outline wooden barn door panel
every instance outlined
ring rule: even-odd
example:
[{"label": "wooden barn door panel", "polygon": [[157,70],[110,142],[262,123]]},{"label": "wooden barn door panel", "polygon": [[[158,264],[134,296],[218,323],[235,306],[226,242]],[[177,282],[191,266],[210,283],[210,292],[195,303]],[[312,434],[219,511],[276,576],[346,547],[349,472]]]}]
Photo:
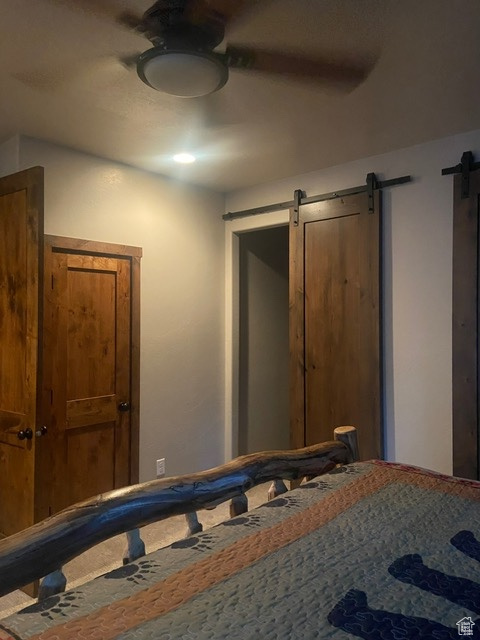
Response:
[{"label": "wooden barn door panel", "polygon": [[48,463],[54,470],[48,498],[53,511],[97,494],[131,483],[130,453],[131,429],[131,264],[128,258],[91,255],[49,247],[47,256],[48,290],[46,301],[45,336],[50,361],[46,373],[50,381],[46,394],[46,402],[50,402],[52,426],[50,459]]},{"label": "wooden barn door panel", "polygon": [[41,368],[38,345],[41,328],[39,321],[41,308],[42,256],[43,234],[43,169],[36,167],[31,169],[0,179],[0,471],[0,536],[8,536],[34,523],[35,515],[35,434],[40,422],[37,403],[37,389]]},{"label": "wooden barn door panel", "polygon": [[479,305],[480,279],[479,268],[480,248],[479,244],[480,186],[480,169],[469,174],[469,197],[462,197],[462,175],[456,175],[454,181],[453,259],[453,448],[453,473],[458,476],[480,480],[479,413],[479,386],[480,382],[479,369]]},{"label": "wooden barn door panel", "polygon": [[359,431],[361,459],[382,457],[381,412],[380,299],[380,199],[377,191],[373,213],[368,211],[367,194],[358,194],[338,199],[300,206],[298,226],[290,227],[294,248],[291,267],[292,427],[292,443],[296,446],[307,445],[330,439],[332,427],[348,424],[355,425]]}]

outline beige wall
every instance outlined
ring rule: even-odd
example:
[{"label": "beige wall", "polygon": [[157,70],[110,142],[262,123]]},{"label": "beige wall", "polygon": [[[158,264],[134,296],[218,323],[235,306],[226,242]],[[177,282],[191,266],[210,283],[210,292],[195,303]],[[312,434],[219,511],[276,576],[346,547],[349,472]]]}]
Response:
[{"label": "beige wall", "polygon": [[[220,217],[223,196],[186,186],[127,167],[37,141],[20,138],[20,167],[41,163],[46,169],[46,232],[142,246],[144,250],[142,281],[142,394],[141,458],[142,480],[153,476],[156,457],[167,457],[167,474],[206,468],[223,460],[224,348],[223,310],[224,292],[224,224]],[[384,191],[384,309],[385,424],[386,458],[451,472],[452,441],[451,352],[452,282],[452,177],[441,177],[441,168],[456,164],[465,149],[480,155],[480,130],[457,136],[232,193],[228,196],[225,209],[231,211],[290,199],[297,187],[311,195],[363,184],[367,173],[374,170],[382,180],[411,173],[413,182]],[[12,148],[0,147],[0,167],[11,165]]]},{"label": "beige wall", "polygon": [[39,164],[45,167],[45,233],[140,246],[143,250],[141,286],[141,391],[140,480],[152,479],[155,474],[155,459],[165,456],[167,475],[191,472],[223,463],[223,373],[224,369],[223,308],[224,285],[223,264],[224,224],[221,217],[224,201],[223,196],[98,158],[21,136],[19,169]]},{"label": "beige wall", "polygon": [[15,135],[0,144],[0,176],[8,175],[17,171],[19,166],[19,152],[20,136]]},{"label": "beige wall", "polygon": [[364,183],[367,172],[375,171],[381,180],[412,174],[412,183],[387,189],[384,194],[384,314],[385,420],[386,454],[388,459],[424,466],[444,472],[452,472],[452,359],[451,355],[452,285],[452,176],[442,177],[441,169],[458,163],[463,151],[470,150],[480,157],[480,130],[469,133],[307,174],[297,176],[228,194],[226,211],[234,211],[292,199],[294,189],[302,189],[311,195],[343,189]]}]

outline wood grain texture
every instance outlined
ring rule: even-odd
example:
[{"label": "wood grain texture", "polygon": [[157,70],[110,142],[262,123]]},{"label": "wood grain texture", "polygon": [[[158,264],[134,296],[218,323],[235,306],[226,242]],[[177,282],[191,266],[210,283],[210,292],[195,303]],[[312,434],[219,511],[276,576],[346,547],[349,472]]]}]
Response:
[{"label": "wood grain texture", "polygon": [[66,374],[63,366],[65,357],[61,356],[62,346],[67,344],[68,310],[66,305],[62,303],[67,291],[67,279],[58,275],[66,273],[67,263],[67,254],[53,252],[49,240],[49,236],[45,236],[45,264],[43,349],[45,354],[43,366],[43,410],[44,420],[48,430],[48,436],[37,441],[36,483],[40,489],[38,493],[39,501],[39,516],[38,521],[58,511],[68,504],[68,485],[65,481],[65,455],[64,430],[67,423],[67,395]]},{"label": "wood grain texture", "polygon": [[[141,249],[52,236],[46,236],[45,334],[44,347],[46,354],[44,396],[45,413],[51,419],[48,434],[42,443],[44,451],[43,469],[51,471],[46,475],[44,503],[52,513],[89,496],[129,484],[138,477],[139,401],[139,292],[131,289],[140,286],[139,274]],[[131,410],[119,411],[119,403],[128,403]],[[134,434],[131,433],[130,424],[133,418]]]},{"label": "wood grain texture", "polygon": [[97,259],[90,267],[81,269],[71,265],[76,263],[69,254],[67,261],[67,293],[62,303],[67,304],[68,314],[67,318],[68,326],[67,341],[64,352],[66,360],[65,369],[67,376],[67,401],[88,398],[95,398],[115,393],[116,337],[116,301],[117,277],[116,260],[114,265],[102,259]]},{"label": "wood grain texture", "polygon": [[298,227],[291,224],[291,244],[294,248],[291,263],[290,328],[292,403],[292,441],[305,444],[325,440],[331,425],[354,423],[360,432],[360,459],[380,458],[383,454],[382,428],[381,281],[380,269],[381,223],[380,195],[378,190],[375,194],[374,213],[369,212],[366,193],[300,206]]},{"label": "wood grain texture", "polygon": [[[43,206],[44,194],[43,185],[44,173],[41,166],[0,178],[0,341],[2,354],[0,362],[0,534],[9,535],[35,522],[37,506],[35,477],[36,469],[36,455],[35,438],[19,440],[17,435],[20,430],[31,429],[34,434],[41,423],[41,394],[36,391],[41,388],[42,362],[41,337],[42,329],[43,247]],[[31,596],[36,592],[34,587],[25,589]]]},{"label": "wood grain texture", "polygon": [[38,600],[39,602],[51,596],[65,591],[67,583],[66,577],[61,569],[57,569],[46,576],[41,582],[38,592]]},{"label": "wood grain texture", "polygon": [[229,509],[229,513],[231,518],[232,518],[247,512],[248,510],[248,497],[244,494],[240,494],[240,495],[233,497],[230,502]]},{"label": "wood grain texture", "polygon": [[456,175],[454,179],[453,262],[453,324],[452,328],[453,356],[453,471],[456,476],[475,479],[480,479],[478,433],[479,411],[479,353],[478,348],[479,314],[479,222],[480,170],[470,173],[470,197],[461,199],[462,175]]},{"label": "wood grain texture", "polygon": [[41,276],[40,263],[42,254],[40,245],[43,238],[43,170],[39,167],[0,179],[0,340],[2,347],[2,356],[0,361],[0,501],[2,508],[0,512],[0,532],[6,536],[32,523],[34,516],[34,484],[35,448],[33,440],[19,440],[17,434],[20,430],[36,428],[38,411],[37,394],[38,370],[41,365],[38,343],[41,326],[39,319],[41,308]]},{"label": "wood grain texture", "polygon": [[116,397],[113,395],[100,396],[93,398],[87,398],[68,400],[66,404],[66,429],[90,425],[115,421],[117,414]]},{"label": "wood grain texture", "polygon": [[139,483],[139,475],[140,403],[140,350],[141,346],[140,341],[140,299],[141,292],[140,281],[140,269],[141,267],[140,256],[136,256],[131,258],[131,365],[130,396],[131,400],[130,419],[130,473],[129,484]]},{"label": "wood grain texture", "polygon": [[187,525],[187,529],[184,537],[188,537],[197,533],[203,531],[203,525],[199,522],[197,514],[194,510],[193,512],[185,512],[185,518]]},{"label": "wood grain texture", "polygon": [[272,482],[269,488],[268,493],[268,499],[269,501],[274,499],[280,495],[289,491],[285,483],[281,479],[277,479]]},{"label": "wood grain texture", "polygon": [[[131,357],[132,353],[131,340],[131,321],[132,317],[131,296],[131,262],[126,260],[118,260],[117,267],[115,349],[116,366],[115,371],[115,390],[117,402],[117,411],[114,444],[114,457],[115,461],[114,478],[114,487],[121,487],[129,484],[131,480],[130,462],[131,458],[131,435],[130,431],[131,423],[131,377],[132,369]],[[118,405],[126,401],[130,407],[128,411],[118,411]]]},{"label": "wood grain texture", "polygon": [[48,245],[57,247],[62,249],[83,252],[87,254],[97,254],[101,255],[105,254],[122,257],[127,256],[141,258],[143,253],[141,248],[133,246],[110,243],[59,236],[51,235],[46,235],[45,239]]},{"label": "wood grain texture", "polygon": [[349,462],[354,462],[360,460],[360,457],[358,441],[358,436],[356,428],[352,426],[341,426],[334,429],[334,436],[335,440],[342,442],[346,445],[350,453],[350,457]]},{"label": "wood grain texture", "polygon": [[219,467],[195,474],[153,481],[113,491],[72,506],[22,532],[0,541],[0,595],[4,595],[36,578],[53,572],[69,560],[94,545],[110,537],[165,518],[172,515],[187,514],[200,509],[210,507],[242,494],[252,486],[280,478],[289,479],[324,473],[347,461],[351,454],[347,446],[341,442],[333,441],[293,451],[277,451],[243,456]]},{"label": "wood grain texture", "polygon": [[305,324],[304,283],[304,225],[300,223],[297,227],[293,223],[294,209],[290,208],[289,241],[290,257],[289,278],[289,323],[290,375],[290,444],[292,448],[304,447],[306,443],[305,422],[305,354],[304,331]]},{"label": "wood grain texture", "polygon": [[21,415],[25,412],[24,400],[27,375],[25,354],[27,346],[26,338],[27,332],[27,298],[28,290],[26,268],[28,251],[26,190],[0,195],[0,221],[2,233],[0,235],[0,275],[2,284],[0,302],[0,338],[2,346],[9,347],[17,357],[1,357],[0,362],[0,404],[2,413],[6,411],[21,420]]},{"label": "wood grain texture", "polygon": [[126,532],[127,544],[126,550],[123,555],[123,566],[138,559],[145,556],[146,551],[144,542],[141,537],[139,529],[138,528]]}]

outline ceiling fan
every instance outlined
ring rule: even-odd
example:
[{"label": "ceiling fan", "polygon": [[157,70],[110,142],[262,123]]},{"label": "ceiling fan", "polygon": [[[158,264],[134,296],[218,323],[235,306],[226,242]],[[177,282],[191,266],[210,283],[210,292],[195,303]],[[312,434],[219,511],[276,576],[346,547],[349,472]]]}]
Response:
[{"label": "ceiling fan", "polygon": [[158,0],[140,16],[126,11],[115,18],[120,24],[145,36],[153,46],[139,55],[124,57],[123,62],[131,65],[136,64],[137,72],[142,81],[154,89],[175,96],[189,98],[204,96],[216,92],[226,84],[230,70],[243,70],[249,72],[260,72],[314,82],[320,82],[353,89],[365,79],[373,67],[373,63],[364,59],[352,60],[334,59],[330,56],[313,57],[281,51],[273,51],[255,47],[227,45],[224,51],[215,50],[224,40],[226,30],[233,21],[258,4],[260,0]]}]

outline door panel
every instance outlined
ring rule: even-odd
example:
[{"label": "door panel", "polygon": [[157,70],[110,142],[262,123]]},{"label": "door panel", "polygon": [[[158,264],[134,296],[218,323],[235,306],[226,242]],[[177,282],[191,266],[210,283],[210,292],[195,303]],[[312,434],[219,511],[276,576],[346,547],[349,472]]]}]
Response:
[{"label": "door panel", "polygon": [[[96,271],[94,262],[89,268],[79,269],[72,267],[71,256],[67,257],[67,306],[68,310],[67,353],[67,404],[80,398],[97,398],[115,393],[115,357],[116,281],[116,272],[109,270]],[[110,264],[110,268],[115,266]]]},{"label": "door panel", "polygon": [[115,421],[117,416],[116,396],[114,394],[106,396],[92,397],[82,399],[66,401],[66,429],[71,429],[79,427]]},{"label": "door panel", "polygon": [[374,213],[369,212],[366,193],[343,198],[300,206],[299,225],[291,228],[295,246],[292,258],[291,288],[292,404],[292,439],[295,446],[308,445],[330,439],[332,427],[350,424],[358,427],[361,459],[378,458],[382,455],[381,419],[380,296],[380,205],[377,191]]},{"label": "door panel", "polygon": [[[52,463],[55,467],[56,486],[50,487],[50,502],[53,511],[96,494],[130,484],[130,411],[119,411],[119,403],[130,403],[131,357],[131,279],[129,258],[93,255],[53,247],[48,252],[47,261],[50,283],[45,322],[52,362],[48,372],[51,382],[52,423],[54,450]],[[60,488],[57,481],[64,478]]]},{"label": "door panel", "polygon": [[480,379],[479,372],[480,346],[478,337],[480,321],[479,291],[480,287],[479,259],[480,249],[479,233],[480,197],[480,170],[470,172],[469,183],[469,197],[462,197],[462,175],[456,175],[454,179],[453,250],[453,407],[453,471],[455,475],[467,478],[480,479],[480,441],[479,419]]},{"label": "door panel", "polygon": [[114,488],[115,460],[114,450],[115,422],[86,426],[69,431],[67,438],[67,456],[66,465],[69,490],[67,498],[68,502],[72,503],[97,494],[108,491]]},{"label": "door panel", "polygon": [[309,223],[306,227],[305,261],[308,266],[305,275],[306,298],[305,303],[306,396],[307,420],[307,438],[312,445],[317,430],[313,425],[337,425],[352,422],[350,405],[344,398],[354,399],[362,404],[361,381],[355,371],[356,346],[360,346],[358,316],[358,293],[360,287],[358,269],[358,215],[353,218],[343,217]]},{"label": "door panel", "polygon": [[[43,168],[37,167],[0,179],[0,431],[0,536],[10,535],[34,523],[35,433],[39,420],[37,413],[37,385],[40,374],[39,341],[41,300],[39,296],[39,289],[42,278],[41,266],[43,237]],[[20,432],[29,433],[30,437],[19,438]]]}]

